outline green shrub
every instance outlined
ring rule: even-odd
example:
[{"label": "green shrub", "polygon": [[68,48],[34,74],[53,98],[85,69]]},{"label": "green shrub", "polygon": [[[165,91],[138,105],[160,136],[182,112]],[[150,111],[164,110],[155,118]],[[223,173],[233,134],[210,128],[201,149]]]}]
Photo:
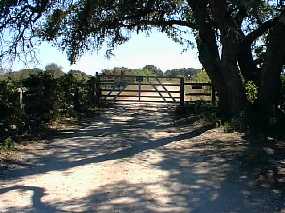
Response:
[{"label": "green shrub", "polygon": [[258,88],[253,81],[248,81],[247,83],[246,81],[245,87],[247,100],[252,104],[257,100],[258,96]]},{"label": "green shrub", "polygon": [[234,128],[231,122],[229,121],[225,121],[223,125],[223,129],[225,133],[230,133],[234,132]]},{"label": "green shrub", "polygon": [[14,136],[22,132],[24,124],[24,114],[21,108],[20,100],[19,95],[19,89],[18,91],[19,86],[17,82],[8,80],[6,81],[1,81],[0,84],[0,141],[2,141],[9,136]]},{"label": "green shrub", "polygon": [[216,124],[217,127],[220,126],[220,122],[221,123],[219,118],[217,116],[216,112],[213,112],[210,111],[206,112],[201,113],[200,118],[208,123]]},{"label": "green shrub", "polygon": [[11,150],[15,149],[15,142],[11,139],[13,138],[9,137],[5,139],[0,145],[0,149],[5,150]]},{"label": "green shrub", "polygon": [[209,82],[211,81],[208,75],[204,69],[200,71],[195,74],[192,80],[195,82],[201,82],[206,83],[204,82]]},{"label": "green shrub", "polygon": [[46,73],[39,73],[41,74],[31,76],[23,81],[23,85],[26,90],[24,97],[24,101],[25,105],[24,110],[28,120],[30,129],[33,133],[39,131],[39,128],[50,121],[54,119],[57,114],[58,107],[57,103],[58,99],[57,92],[57,81],[50,75]]},{"label": "green shrub", "polygon": [[223,126],[224,132],[228,133],[235,132],[243,132],[247,131],[248,127],[248,121],[245,110],[244,112],[243,110],[239,115],[235,116],[228,121],[225,121],[223,124]]},{"label": "green shrub", "polygon": [[[0,81],[0,142],[9,137],[14,139],[18,135],[27,134],[38,135],[41,131],[47,127],[50,122],[59,120],[63,117],[74,117],[90,113],[94,113],[94,109],[96,109],[96,99],[94,99],[94,89],[95,83],[94,78],[90,78],[87,76],[78,75],[81,73],[73,72],[56,77],[50,72],[39,71],[35,74],[32,74],[23,79],[18,82],[14,80],[4,80]],[[24,91],[22,101],[20,101],[20,91]]]}]

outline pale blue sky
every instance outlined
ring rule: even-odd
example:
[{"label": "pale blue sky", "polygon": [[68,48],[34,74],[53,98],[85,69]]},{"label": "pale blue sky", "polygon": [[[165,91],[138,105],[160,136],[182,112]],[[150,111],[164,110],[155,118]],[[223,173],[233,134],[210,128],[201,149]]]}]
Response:
[{"label": "pale blue sky", "polygon": [[20,63],[16,63],[12,69],[17,70],[23,68],[31,68],[36,67],[43,68],[50,63],[55,63],[63,67],[64,72],[73,69],[78,69],[89,74],[95,74],[95,72],[99,72],[103,69],[116,67],[141,68],[146,65],[155,65],[164,71],[168,69],[190,67],[197,68],[201,68],[198,58],[197,51],[196,49],[190,49],[186,52],[182,53],[183,47],[174,42],[164,34],[155,31],[148,36],[144,34],[136,35],[136,34],[126,43],[118,47],[114,52],[115,56],[111,57],[111,59],[106,59],[104,50],[92,54],[87,52],[75,65],[71,66],[70,65],[65,54],[53,47],[47,43],[42,44],[39,49],[39,53],[38,57],[40,64],[34,64],[27,67]]}]

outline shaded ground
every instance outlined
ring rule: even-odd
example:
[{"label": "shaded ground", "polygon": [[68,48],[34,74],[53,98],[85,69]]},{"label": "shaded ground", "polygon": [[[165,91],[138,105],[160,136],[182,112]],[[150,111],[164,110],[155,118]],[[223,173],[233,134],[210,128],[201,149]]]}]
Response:
[{"label": "shaded ground", "polygon": [[[236,134],[225,134],[216,129],[207,131],[206,127],[177,124],[166,105],[148,105],[134,104],[118,106],[101,114],[95,120],[85,121],[80,128],[64,130],[54,139],[45,144],[34,144],[22,147],[21,153],[25,163],[11,171],[7,171],[0,176],[0,212],[131,212],[215,212],[285,212],[285,199],[283,185],[274,186],[255,181],[251,171],[247,169],[242,169],[239,159],[245,150],[244,141]],[[279,162],[279,166],[284,168],[284,162]]]}]

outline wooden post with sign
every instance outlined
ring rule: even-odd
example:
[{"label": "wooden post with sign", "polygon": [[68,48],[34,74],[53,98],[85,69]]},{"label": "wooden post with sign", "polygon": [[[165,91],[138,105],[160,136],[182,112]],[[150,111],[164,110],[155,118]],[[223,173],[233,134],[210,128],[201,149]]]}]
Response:
[{"label": "wooden post with sign", "polygon": [[99,106],[100,106],[101,93],[100,84],[100,77],[98,73],[99,72],[96,72],[95,83],[95,91],[96,105]]}]

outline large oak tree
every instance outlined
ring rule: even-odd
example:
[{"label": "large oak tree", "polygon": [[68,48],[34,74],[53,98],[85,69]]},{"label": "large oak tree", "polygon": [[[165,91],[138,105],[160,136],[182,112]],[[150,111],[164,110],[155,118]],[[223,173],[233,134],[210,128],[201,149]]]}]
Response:
[{"label": "large oak tree", "polygon": [[0,32],[1,58],[8,56],[17,56],[21,51],[26,53],[33,49],[36,42],[44,40],[51,42],[66,52],[71,63],[73,63],[87,51],[99,49],[106,44],[108,48],[106,55],[110,55],[115,47],[128,41],[133,32],[149,32],[153,27],[166,34],[177,42],[186,45],[192,42],[187,40],[191,38],[190,33],[194,33],[200,61],[206,70],[218,92],[219,100],[219,108],[222,113],[229,117],[238,113],[250,104],[247,99],[245,86],[249,81],[258,87],[258,98],[254,103],[260,113],[267,115],[262,122],[266,123],[274,108],[278,104],[280,87],[280,74],[285,60],[285,11],[273,1],[257,0],[146,0],[14,0],[3,0],[0,4]]}]

